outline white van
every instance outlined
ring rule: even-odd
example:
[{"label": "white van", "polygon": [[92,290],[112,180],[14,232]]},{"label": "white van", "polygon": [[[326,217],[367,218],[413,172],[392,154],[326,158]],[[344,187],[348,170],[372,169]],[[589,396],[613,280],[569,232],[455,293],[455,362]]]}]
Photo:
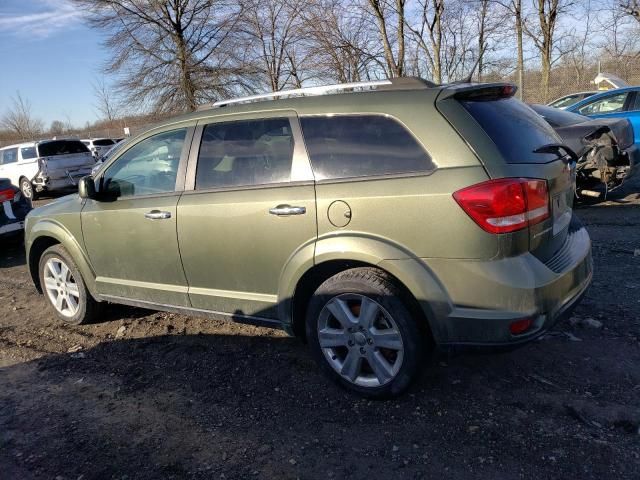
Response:
[{"label": "white van", "polygon": [[82,143],[88,148],[96,159],[98,159],[105,153],[110,149],[111,149],[116,142],[109,138],[94,138],[92,139],[81,139]]},{"label": "white van", "polygon": [[90,174],[95,161],[92,155],[84,144],[78,140],[66,139],[62,140],[48,140],[36,142],[31,142],[8,146],[0,149],[0,178],[9,178],[11,183],[19,188],[24,196],[33,200],[36,194],[45,191],[63,190],[75,186],[79,178]]}]

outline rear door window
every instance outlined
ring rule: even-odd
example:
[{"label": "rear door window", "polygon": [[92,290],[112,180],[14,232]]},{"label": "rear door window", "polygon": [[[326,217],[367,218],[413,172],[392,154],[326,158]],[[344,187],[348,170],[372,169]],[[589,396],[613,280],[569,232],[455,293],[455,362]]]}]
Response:
[{"label": "rear door window", "polygon": [[583,106],[578,109],[578,113],[585,115],[594,115],[599,114],[614,113],[623,111],[625,103],[630,92],[617,93],[619,94],[610,95]]},{"label": "rear door window", "polygon": [[261,185],[285,182],[290,180],[294,146],[294,140],[289,120],[285,118],[271,118],[265,119],[208,124],[204,129],[199,152],[196,176],[196,190],[230,187]]},{"label": "rear door window", "polygon": [[315,175],[317,180],[375,176],[431,171],[434,167],[430,157],[407,129],[394,119],[381,115],[341,115],[336,116],[310,116],[300,118],[306,145]]},{"label": "rear door window", "polygon": [[545,145],[562,143],[560,138],[549,124],[539,115],[524,103],[512,97],[497,99],[460,100],[465,108],[480,125],[496,146],[507,163],[546,163],[557,159],[557,155],[534,153],[535,150]]},{"label": "rear door window", "polygon": [[83,153],[87,153],[88,151],[87,147],[82,142],[75,140],[56,140],[42,143],[38,145],[38,149],[40,157],[47,157]]}]

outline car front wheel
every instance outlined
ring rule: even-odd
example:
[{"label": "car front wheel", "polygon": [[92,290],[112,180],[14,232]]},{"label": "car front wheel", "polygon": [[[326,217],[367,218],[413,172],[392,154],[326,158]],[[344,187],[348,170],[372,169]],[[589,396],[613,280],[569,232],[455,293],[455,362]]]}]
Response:
[{"label": "car front wheel", "polygon": [[307,314],[307,336],[317,361],[334,380],[347,389],[368,397],[385,398],[397,396],[405,390],[417,376],[424,357],[425,342],[404,296],[393,280],[380,271],[369,268],[355,268],[340,273],[324,282],[313,295]]},{"label": "car front wheel", "polygon": [[46,250],[40,259],[39,268],[40,282],[44,295],[58,317],[66,323],[76,325],[93,321],[97,315],[99,304],[93,298],[87,289],[80,273],[68,252],[60,245],[56,245]]}]

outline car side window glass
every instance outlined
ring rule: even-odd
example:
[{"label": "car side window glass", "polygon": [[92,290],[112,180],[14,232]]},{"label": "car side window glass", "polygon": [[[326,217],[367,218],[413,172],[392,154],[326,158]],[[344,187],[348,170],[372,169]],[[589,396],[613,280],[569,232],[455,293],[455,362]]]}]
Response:
[{"label": "car side window glass", "polygon": [[105,172],[102,183],[102,189],[106,194],[117,197],[150,195],[173,192],[175,188],[182,149],[184,144],[187,129],[184,128],[158,134],[141,141],[122,154]]},{"label": "car side window glass", "polygon": [[18,149],[16,148],[10,148],[12,149],[7,149],[2,151],[2,155],[1,164],[5,165],[18,162]]},{"label": "car side window glass", "polygon": [[290,180],[294,146],[294,140],[289,120],[285,118],[271,118],[265,119],[208,124],[204,129],[199,151],[195,186],[196,190],[227,187],[252,186],[286,182]]},{"label": "car side window glass", "polygon": [[637,91],[635,95],[635,100],[634,104],[631,109],[633,111],[640,111],[640,91]]},{"label": "car side window glass", "polygon": [[36,148],[34,147],[25,147],[21,148],[21,155],[24,160],[36,158],[37,156]]},{"label": "car side window glass", "polygon": [[578,109],[578,113],[585,115],[605,113],[613,113],[623,111],[624,106],[629,92],[619,93],[620,94],[611,95],[588,104]]},{"label": "car side window glass", "polygon": [[301,121],[304,138],[316,179],[334,179],[431,171],[435,168],[430,157],[423,148],[404,126],[394,119],[380,115],[340,115],[336,116],[314,116],[302,117]]}]

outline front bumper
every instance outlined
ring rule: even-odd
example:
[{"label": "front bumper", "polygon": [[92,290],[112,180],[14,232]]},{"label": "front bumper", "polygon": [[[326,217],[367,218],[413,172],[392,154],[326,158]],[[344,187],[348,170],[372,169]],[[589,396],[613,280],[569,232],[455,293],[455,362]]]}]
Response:
[{"label": "front bumper", "polygon": [[[544,263],[529,253],[518,257],[485,262],[458,261],[459,271],[452,273],[451,265],[441,270],[437,262],[429,264],[447,288],[453,305],[446,318],[436,319],[434,335],[438,344],[443,347],[508,347],[521,345],[537,338],[559,321],[569,315],[584,295],[592,280],[593,264],[591,254],[591,242],[585,228],[581,226],[570,233],[565,244],[555,256]],[[525,333],[512,335],[509,328],[511,323],[526,318],[532,320],[532,325]]]}]

